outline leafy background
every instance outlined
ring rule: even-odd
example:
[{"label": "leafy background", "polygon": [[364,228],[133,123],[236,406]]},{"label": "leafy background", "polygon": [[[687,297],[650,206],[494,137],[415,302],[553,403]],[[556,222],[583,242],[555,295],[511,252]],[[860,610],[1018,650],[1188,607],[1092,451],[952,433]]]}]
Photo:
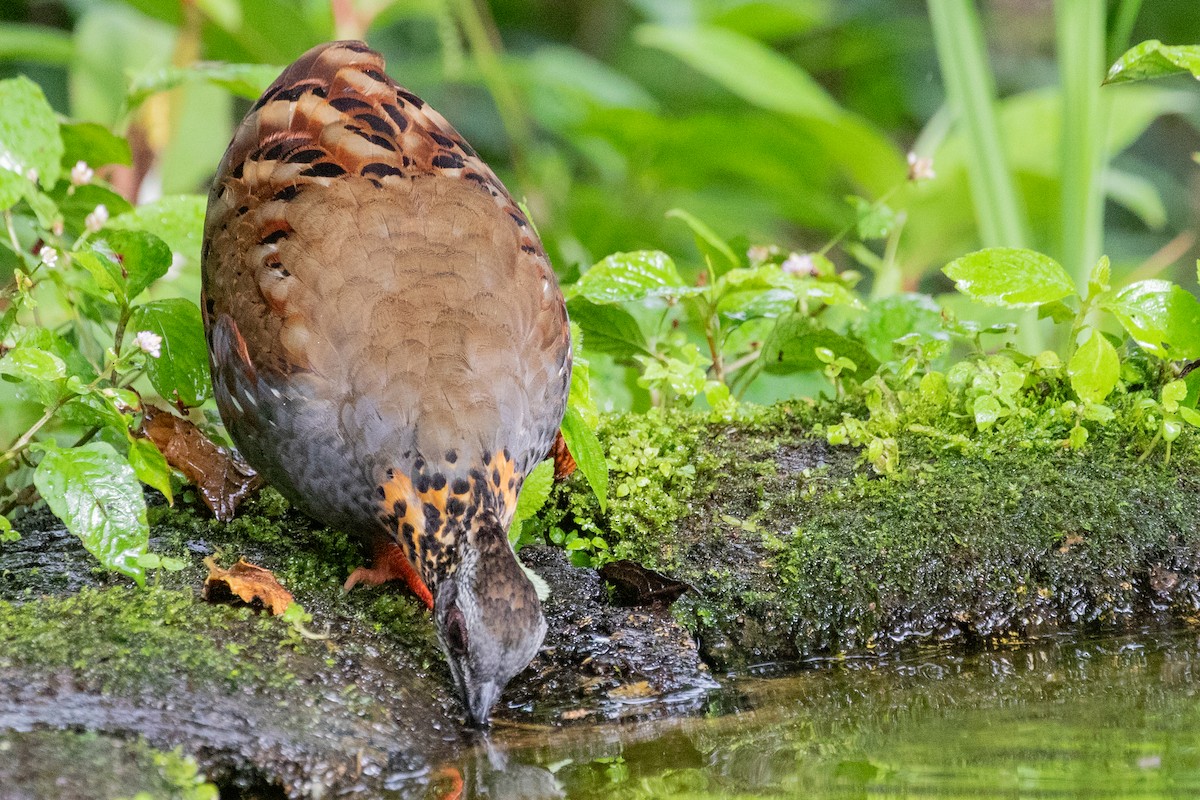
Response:
[{"label": "leafy background", "polygon": [[[1020,389],[1052,372],[1067,381],[1053,434],[1082,447],[1089,425],[1101,423],[1131,356],[1196,358],[1200,344],[1186,329],[1194,310],[1200,94],[1189,76],[1099,88],[1105,71],[1131,44],[1152,38],[1175,44],[1200,43],[1200,19],[1191,0],[991,0],[973,5],[942,0],[495,0],[193,0],[10,2],[0,8],[0,78],[27,76],[1,85],[0,141],[19,141],[37,175],[0,170],[9,246],[0,247],[0,282],[14,289],[4,312],[24,325],[0,364],[0,442],[20,442],[48,411],[62,412],[40,437],[6,453],[0,514],[21,505],[31,485],[55,495],[54,476],[73,475],[74,483],[129,465],[143,482],[171,491],[162,455],[137,434],[135,390],[200,408],[192,419],[213,422],[196,309],[203,194],[237,120],[280,68],[311,46],[331,38],[362,37],[385,54],[392,74],[451,119],[530,209],[562,280],[583,345],[567,427],[581,442],[601,411],[690,404],[725,414],[734,402],[855,393],[877,371],[886,378],[865,393],[872,423],[849,419],[827,431],[830,441],[858,444],[882,473],[894,469],[896,414],[870,402],[913,380],[914,397],[942,397],[982,432],[1021,415]],[[1178,435],[1180,402],[1191,413],[1196,397],[1170,374],[1156,381],[1175,387],[1151,400],[1153,441]],[[47,236],[70,251],[78,276],[38,268],[36,244]],[[591,438],[573,449],[603,502],[603,454]],[[150,359],[126,346],[134,331],[160,333],[168,356]],[[978,359],[943,386],[930,376],[964,356]],[[909,154],[932,161],[932,178],[911,181]],[[97,180],[68,179],[79,158],[100,171]],[[989,113],[995,90],[995,137],[978,134]],[[101,203],[109,221],[89,229],[87,219]],[[25,291],[28,274],[40,275],[46,291]],[[889,361],[901,340],[911,366]],[[535,482],[543,498],[550,481],[543,470]],[[89,335],[113,336],[112,352]],[[986,355],[1012,343],[1011,355]]]}]

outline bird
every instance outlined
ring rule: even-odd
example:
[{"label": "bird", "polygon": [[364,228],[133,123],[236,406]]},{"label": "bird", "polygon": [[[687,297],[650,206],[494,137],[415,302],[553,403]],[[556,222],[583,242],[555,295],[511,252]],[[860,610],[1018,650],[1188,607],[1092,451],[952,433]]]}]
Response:
[{"label": "bird", "polygon": [[507,535],[525,475],[552,450],[569,393],[572,358],[568,313],[554,272],[531,221],[489,167],[443,116],[387,75],[383,58],[361,41],[338,41],[316,46],[287,67],[246,113],[217,169],[208,199],[202,247],[201,302],[216,404],[227,430],[244,458],[297,507],[324,524],[359,535],[373,553],[373,567],[354,570],[345,587],[402,579],[429,609],[469,724],[485,728],[503,687],[534,658],[548,628],[535,587],[515,556]]}]

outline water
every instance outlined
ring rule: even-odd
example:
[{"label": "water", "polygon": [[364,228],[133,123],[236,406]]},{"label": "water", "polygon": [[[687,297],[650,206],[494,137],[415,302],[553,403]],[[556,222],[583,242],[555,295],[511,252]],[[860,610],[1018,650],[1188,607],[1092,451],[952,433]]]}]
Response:
[{"label": "water", "polygon": [[[678,798],[810,797],[815,798],[1135,798],[1200,796],[1200,637],[1195,630],[1083,641],[1043,641],[961,656],[938,650],[891,658],[824,662],[785,676],[745,676],[711,698],[709,712],[699,718],[545,728],[500,727],[460,769],[467,797]],[[445,775],[431,789],[431,797],[443,791],[449,779]]]}]

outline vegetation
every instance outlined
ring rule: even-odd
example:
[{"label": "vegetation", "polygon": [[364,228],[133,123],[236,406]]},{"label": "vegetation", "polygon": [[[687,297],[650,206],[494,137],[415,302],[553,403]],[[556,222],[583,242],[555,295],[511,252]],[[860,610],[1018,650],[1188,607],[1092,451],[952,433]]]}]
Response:
[{"label": "vegetation", "polygon": [[[8,518],[42,499],[108,568],[143,582],[146,570],[178,565],[148,551],[144,483],[173,500],[183,483],[142,429],[143,398],[157,396],[219,439],[196,298],[204,181],[220,156],[234,117],[296,54],[332,36],[364,36],[387,54],[391,71],[455,121],[530,207],[558,269],[574,325],[578,355],[564,434],[590,488],[602,513],[610,496],[646,504],[670,519],[680,486],[659,488],[646,469],[681,485],[697,475],[685,441],[612,439],[605,454],[592,430],[642,424],[601,417],[603,412],[693,409],[709,421],[755,418],[758,404],[809,397],[811,430],[832,445],[853,445],[877,473],[902,480],[905,453],[925,446],[949,453],[1012,445],[1087,451],[1107,431],[1136,443],[1141,456],[1166,459],[1187,426],[1200,426],[1200,303],[1192,292],[1185,182],[1170,174],[1181,145],[1144,144],[1146,130],[1168,114],[1186,153],[1200,93],[1136,82],[1181,71],[1200,78],[1200,50],[1148,41],[1124,52],[1135,31],[1200,40],[1200,31],[1167,28],[1172,2],[1057,0],[1054,42],[1016,45],[1057,55],[1057,81],[990,67],[982,19],[969,2],[863,3],[848,11],[821,2],[586,4],[556,20],[529,21],[519,2],[333,3],[180,4],[163,0],[64,5],[59,26],[34,24],[34,10],[0,28],[0,53],[15,76],[0,81],[0,277],[0,390],[8,412],[0,424],[0,536],[13,538]],[[547,537],[590,564],[609,559],[622,535],[593,522],[563,525],[533,518],[551,492],[549,464],[529,479],[513,533],[517,545]],[[937,67],[945,92],[920,96],[911,76]]]}]

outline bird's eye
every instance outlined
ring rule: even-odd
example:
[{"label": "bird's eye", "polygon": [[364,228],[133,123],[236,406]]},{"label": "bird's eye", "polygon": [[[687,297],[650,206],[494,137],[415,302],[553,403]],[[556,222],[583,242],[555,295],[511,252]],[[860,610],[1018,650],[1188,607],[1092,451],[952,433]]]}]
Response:
[{"label": "bird's eye", "polygon": [[459,657],[465,656],[468,648],[467,634],[464,616],[460,609],[454,608],[448,616],[445,635],[448,648],[452,656]]}]

